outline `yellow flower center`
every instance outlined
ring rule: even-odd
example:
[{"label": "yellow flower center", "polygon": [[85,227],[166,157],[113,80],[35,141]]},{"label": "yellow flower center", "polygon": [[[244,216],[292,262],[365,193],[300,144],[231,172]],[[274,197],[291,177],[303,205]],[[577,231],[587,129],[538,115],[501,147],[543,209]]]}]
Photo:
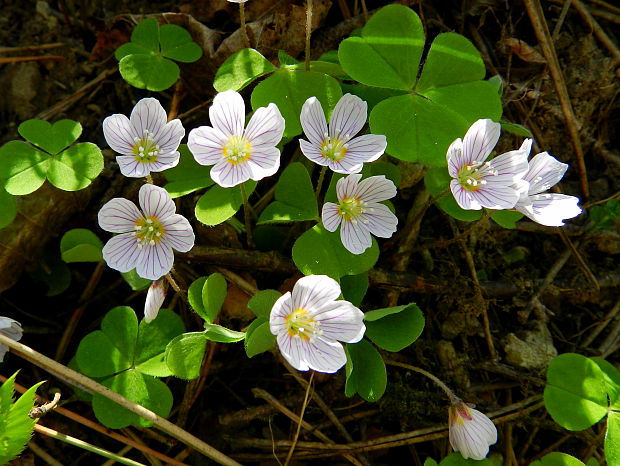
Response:
[{"label": "yellow flower center", "polygon": [[343,221],[346,221],[355,223],[359,220],[356,219],[362,214],[366,212],[372,212],[373,208],[368,208],[366,203],[359,198],[349,197],[351,198],[344,198],[339,201],[338,209],[338,213],[341,217]]},{"label": "yellow flower center", "polygon": [[134,137],[134,144],[132,149],[132,153],[137,161],[141,163],[152,163],[157,161],[157,157],[161,151],[160,147],[155,141],[152,133],[145,129],[143,138]]},{"label": "yellow flower center", "polygon": [[319,327],[319,323],[310,317],[307,311],[302,308],[298,308],[286,317],[286,323],[289,336],[294,337],[299,337],[306,341],[311,341],[322,333]]},{"label": "yellow flower center", "polygon": [[490,162],[474,162],[474,163],[466,165],[460,168],[457,175],[457,180],[463,188],[469,191],[478,191],[484,185],[488,183],[483,177],[490,175],[497,175],[497,171],[490,170]]},{"label": "yellow flower center", "polygon": [[321,152],[322,156],[329,160],[334,161],[340,161],[345,157],[347,153],[348,145],[339,138],[335,137],[326,136],[323,140],[321,147]]},{"label": "yellow flower center", "polygon": [[250,141],[245,136],[231,136],[222,148],[223,155],[230,164],[237,164],[245,162],[251,157],[252,149]]},{"label": "yellow flower center", "polygon": [[136,238],[140,248],[146,245],[152,246],[158,243],[165,233],[165,229],[160,221],[156,218],[152,216],[136,220],[133,233]]}]

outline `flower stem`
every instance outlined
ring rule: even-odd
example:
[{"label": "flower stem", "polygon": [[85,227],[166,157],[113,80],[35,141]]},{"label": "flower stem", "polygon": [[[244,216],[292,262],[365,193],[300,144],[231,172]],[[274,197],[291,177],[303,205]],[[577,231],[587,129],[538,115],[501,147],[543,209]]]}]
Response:
[{"label": "flower stem", "polygon": [[244,2],[240,2],[239,4],[240,14],[240,24],[242,32],[242,36],[244,45],[247,48],[251,47],[250,46],[249,38],[247,34],[245,16],[244,6]]},{"label": "flower stem", "polygon": [[385,360],[385,363],[389,365],[400,367],[419,373],[425,376],[430,379],[443,390],[449,399],[452,404],[456,404],[462,401],[458,398],[448,386],[438,378],[436,376],[425,370],[416,366],[391,360]]},{"label": "flower stem", "polygon": [[295,435],[283,466],[288,466],[291,459],[297,443],[299,437],[304,414],[310,397],[310,393],[315,372],[311,371],[310,379],[306,388],[305,397],[303,402]]},{"label": "flower stem", "polygon": [[245,188],[245,183],[240,184],[240,189],[243,201],[244,207],[244,218],[246,233],[246,237],[247,245],[249,249],[253,249],[254,246],[251,225],[251,217],[250,219],[251,208],[248,202],[247,194]]},{"label": "flower stem", "polygon": [[147,174],[146,177],[146,182],[149,184],[154,184],[153,181],[152,176],[149,174]]},{"label": "flower stem", "polygon": [[305,70],[310,72],[310,40],[312,29],[313,2],[313,0],[307,0],[307,4],[306,11],[307,14],[306,19],[306,29],[305,52]]},{"label": "flower stem", "polygon": [[315,194],[318,202],[320,195],[322,186],[328,166],[323,166],[321,169],[317,183],[316,191]]}]

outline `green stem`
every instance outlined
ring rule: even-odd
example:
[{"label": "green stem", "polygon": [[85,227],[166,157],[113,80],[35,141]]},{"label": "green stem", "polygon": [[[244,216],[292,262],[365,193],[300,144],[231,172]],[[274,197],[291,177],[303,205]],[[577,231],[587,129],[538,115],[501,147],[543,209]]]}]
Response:
[{"label": "green stem", "polygon": [[323,166],[321,169],[317,183],[317,185],[315,195],[318,201],[320,196],[322,185],[324,181],[325,175],[327,171],[328,166]]},{"label": "green stem", "polygon": [[251,47],[250,46],[249,38],[247,34],[245,16],[244,6],[244,2],[240,2],[242,3],[239,3],[240,13],[240,19],[242,34],[244,45],[247,48]]},{"label": "green stem", "polygon": [[240,189],[243,201],[244,207],[244,218],[246,233],[246,237],[247,245],[249,249],[253,249],[254,246],[251,225],[251,218],[250,216],[251,212],[251,208],[248,202],[248,198],[245,189],[245,183],[240,184]]},{"label": "green stem", "polygon": [[310,72],[310,40],[312,29],[313,2],[313,0],[307,0],[307,7],[306,11],[307,15],[306,20],[306,27],[305,50],[305,70]]}]

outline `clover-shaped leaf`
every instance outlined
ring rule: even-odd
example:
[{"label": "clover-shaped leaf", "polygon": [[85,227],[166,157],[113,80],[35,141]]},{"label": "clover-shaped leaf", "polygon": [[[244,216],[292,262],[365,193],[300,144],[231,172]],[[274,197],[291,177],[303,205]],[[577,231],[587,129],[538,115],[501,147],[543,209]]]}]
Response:
[{"label": "clover-shaped leaf", "polygon": [[[195,212],[196,218],[204,224],[210,226],[218,225],[232,217],[239,209],[243,202],[240,185],[230,188],[224,188],[216,184],[208,190],[198,201],[195,207]],[[251,195],[255,188],[257,183],[251,180],[247,180],[244,184],[247,196]]]},{"label": "clover-shaped leaf", "polygon": [[220,92],[232,89],[232,90],[239,91],[259,77],[276,70],[275,66],[256,50],[247,48],[240,50],[228,57],[225,61],[218,69],[213,84],[215,89]]},{"label": "clover-shaped leaf", "polygon": [[0,182],[0,205],[3,207],[0,210],[0,229],[5,227],[11,224],[16,216],[17,212],[16,202],[14,196],[9,193],[2,187]]},{"label": "clover-shaped leaf", "polygon": [[102,253],[103,243],[93,232],[87,229],[82,229],[78,228],[67,231],[62,237],[60,245],[61,257],[63,261],[68,263],[75,262],[98,262],[102,260]]},{"label": "clover-shaped leaf", "polygon": [[359,343],[345,345],[347,357],[346,368],[346,379],[345,392],[346,396],[350,397],[357,393],[365,400],[371,402],[379,401],[385,391],[387,384],[387,374],[385,364],[379,352],[367,340],[363,339]]},{"label": "clover-shaped leaf", "polygon": [[213,185],[214,183],[210,177],[211,166],[204,166],[197,163],[185,143],[179,146],[180,157],[178,165],[165,171],[164,174],[168,182],[164,187],[173,199]]},{"label": "clover-shaped leaf", "polygon": [[227,282],[223,275],[219,273],[214,273],[207,277],[200,277],[191,284],[188,290],[188,298],[192,307],[207,323],[211,324],[216,318],[224,302],[227,292]]},{"label": "clover-shaped leaf", "polygon": [[424,328],[425,322],[422,312],[416,304],[412,304],[370,311],[365,313],[364,317],[366,328],[366,336],[378,346],[383,349],[393,352],[398,352],[410,345],[420,336]]}]

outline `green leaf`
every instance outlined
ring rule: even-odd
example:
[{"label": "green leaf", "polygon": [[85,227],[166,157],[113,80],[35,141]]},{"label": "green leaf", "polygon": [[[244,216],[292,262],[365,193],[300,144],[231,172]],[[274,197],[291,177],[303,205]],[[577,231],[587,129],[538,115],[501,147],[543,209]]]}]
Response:
[{"label": "green leaf", "polygon": [[47,288],[46,296],[55,296],[60,294],[68,288],[71,282],[71,272],[65,262],[63,262],[56,251],[52,252],[48,248],[45,253],[38,269],[29,273],[33,280],[43,282]]},{"label": "green leaf", "polygon": [[147,288],[151,285],[152,281],[141,277],[138,275],[135,269],[133,269],[130,271],[125,273],[121,273],[123,278],[133,291],[137,291],[142,290]]},{"label": "green leaf", "polygon": [[532,138],[534,137],[530,130],[523,126],[518,124],[509,122],[502,121],[500,122],[502,130],[515,135],[524,137],[528,138]]},{"label": "green leaf", "polygon": [[435,460],[431,458],[427,458],[425,461],[423,466],[438,466],[438,464]]},{"label": "green leaf", "polygon": [[608,404],[604,373],[594,361],[581,355],[572,353],[565,353],[552,360],[547,371],[547,385],[544,391],[544,398],[546,409],[554,420],[563,427],[572,431],[576,431],[585,429],[596,423],[606,415]]},{"label": "green leaf", "polygon": [[0,179],[0,205],[3,207],[0,210],[0,229],[4,228],[12,223],[17,213],[17,210],[15,198],[3,188]]},{"label": "green leaf", "polygon": [[240,50],[229,56],[218,69],[213,84],[215,89],[220,92],[232,89],[232,90],[239,91],[256,79],[269,73],[277,69],[261,53],[256,50],[247,48]]},{"label": "green leaf", "polygon": [[165,351],[169,342],[185,331],[185,325],[179,316],[175,313],[166,309],[160,309],[156,319],[149,323],[144,320],[140,322],[138,330],[138,337],[136,343],[136,348],[133,365],[141,373],[158,377],[163,377],[172,375],[168,366],[165,361]]},{"label": "green leaf", "polygon": [[21,141],[11,141],[0,147],[0,179],[5,180],[4,189],[11,194],[16,195],[24,195],[29,194],[35,191],[44,183],[51,160],[50,156],[42,152],[31,145]]},{"label": "green leaf", "polygon": [[359,307],[365,295],[369,285],[368,273],[363,273],[356,275],[349,275],[341,277],[340,283],[344,299]]},{"label": "green leaf", "polygon": [[206,284],[207,276],[196,279],[189,287],[188,290],[188,299],[191,306],[198,315],[202,316],[206,314],[202,298],[202,292],[205,282]]},{"label": "green leaf", "polygon": [[202,363],[204,356],[207,340],[204,332],[194,332],[190,333],[185,333],[176,337],[168,343],[165,352],[165,361],[173,375],[186,380],[190,380],[199,376]]},{"label": "green leaf", "polygon": [[180,153],[180,159],[178,165],[165,171],[164,174],[168,182],[164,187],[173,199],[210,186],[214,184],[210,176],[211,167],[198,164],[189,150],[186,144],[181,144],[178,149]]},{"label": "green leaf", "polygon": [[103,247],[103,243],[91,230],[78,228],[67,231],[63,236],[60,243],[60,249],[62,260],[67,263],[78,262],[98,262],[103,260],[101,251]]},{"label": "green leaf", "polygon": [[104,159],[99,147],[91,143],[80,143],[73,146],[52,158],[49,168],[48,174],[48,178],[51,183],[57,187],[66,191],[76,191],[84,188],[91,184],[94,179],[103,171]]},{"label": "green leaf", "polygon": [[180,68],[173,62],[160,56],[153,55],[133,54],[126,56],[119,61],[119,70],[123,79],[136,88],[147,89],[153,91],[162,91],[169,88],[176,82],[180,75]]},{"label": "green leaf", "polygon": [[318,220],[318,211],[317,202],[310,176],[306,168],[300,162],[295,162],[286,167],[282,173],[276,185],[275,196],[275,201],[268,205],[261,214],[258,223],[288,223],[296,221]]},{"label": "green leaf", "polygon": [[418,339],[424,329],[425,321],[423,314],[416,304],[412,303],[408,305],[376,310],[367,312],[364,317],[366,328],[366,336],[374,343],[382,349],[393,352],[398,352],[410,345]]},{"label": "green leaf", "polygon": [[241,332],[235,331],[219,325],[206,323],[205,326],[205,335],[208,340],[223,343],[231,343],[240,341],[244,339],[246,335],[245,332]]},{"label": "green leaf", "polygon": [[401,179],[401,175],[400,170],[398,166],[392,163],[383,161],[377,161],[377,162],[366,164],[365,167],[369,167],[370,171],[370,176],[378,176],[383,175],[390,180],[398,187],[400,183]]},{"label": "green leaf", "polygon": [[399,96],[408,94],[408,92],[403,90],[388,89],[368,86],[365,86],[361,84],[354,84],[342,83],[341,88],[342,86],[343,93],[350,93],[356,95],[368,103],[368,111],[371,111],[378,103],[391,97]]},{"label": "green leaf", "polygon": [[[156,18],[146,18],[136,25],[131,35],[131,42],[145,49],[155,53],[159,52],[160,48],[159,41],[160,43],[159,34],[160,29]],[[116,57],[119,60],[123,57]]]},{"label": "green leaf", "polygon": [[497,224],[505,228],[510,229],[514,229],[516,226],[516,222],[523,218],[523,214],[517,211],[501,210],[503,211],[494,211],[490,214],[490,218],[494,220]]},{"label": "green leaf", "polygon": [[604,376],[604,381],[609,399],[611,409],[620,411],[620,371],[613,365],[604,359],[597,357],[591,358],[599,367],[603,372]]},{"label": "green leaf", "polygon": [[265,290],[261,290],[249,300],[247,306],[258,317],[264,317],[268,319],[274,304],[282,295],[279,291],[270,289]]},{"label": "green leaf", "polygon": [[161,53],[164,57],[172,59],[180,62],[189,63],[197,61],[201,57],[203,52],[200,46],[192,40],[190,33],[182,27],[172,24],[165,24],[159,28],[159,40],[161,49]]},{"label": "green leaf", "polygon": [[558,452],[553,452],[546,455],[539,460],[531,463],[531,466],[585,466],[583,462],[574,457],[570,455]]},{"label": "green leaf", "polygon": [[503,461],[500,455],[492,455],[482,460],[468,459],[464,459],[461,453],[455,452],[442,459],[438,466],[499,466],[503,465]]},{"label": "green leaf", "polygon": [[55,155],[75,142],[80,136],[82,132],[82,126],[78,122],[67,119],[60,120],[52,124],[48,121],[32,119],[19,124],[18,131],[23,138],[52,155]]},{"label": "green leaf", "polygon": [[84,374],[90,377],[105,377],[110,375],[130,368],[131,364],[121,349],[117,348],[106,333],[98,330],[86,335],[81,341],[78,347],[76,355],[76,362],[80,371]]},{"label": "green leaf", "polygon": [[206,279],[201,292],[201,296],[204,312],[204,314],[200,314],[207,323],[212,323],[216,318],[221,309],[227,294],[227,282],[223,275],[219,273],[213,273]]},{"label": "green leaf", "polygon": [[116,49],[115,54],[115,58],[119,61],[126,56],[136,54],[149,55],[154,55],[160,52],[157,50],[152,50],[149,48],[142,45],[131,42],[127,42]]},{"label": "green leaf", "polygon": [[399,5],[390,5],[383,8],[373,15],[362,30],[360,37],[351,37],[341,42],[338,52],[339,61],[347,74],[360,83],[371,86],[407,90],[412,88],[415,83],[421,56],[424,45],[424,34],[422,24],[419,17],[409,8]]},{"label": "green leaf", "polygon": [[608,230],[613,231],[616,221],[620,220],[620,201],[613,199],[608,201],[603,205],[596,205],[591,208],[589,214],[592,221],[594,223],[592,231],[603,230]]},{"label": "green leaf", "polygon": [[338,232],[331,233],[327,231],[320,225],[316,226],[302,234],[296,241],[293,247],[292,254],[295,264],[304,275],[317,274],[325,274],[337,280],[341,277],[347,275],[355,275],[365,272],[373,267],[378,259],[379,249],[373,237],[373,245],[363,253],[358,255],[353,254],[344,248]]},{"label": "green leaf", "polygon": [[608,414],[607,423],[607,428],[604,447],[605,457],[608,465],[616,465],[620,464],[620,413],[612,411]]},{"label": "green leaf", "polygon": [[459,207],[449,188],[451,178],[446,167],[436,167],[428,170],[425,175],[424,180],[425,185],[431,195],[435,197],[445,192],[446,193],[436,200],[436,204],[445,212],[457,219],[463,221],[474,221],[480,219],[482,215],[482,210],[465,210]]},{"label": "green leaf", "polygon": [[[224,188],[216,184],[204,194],[201,197],[198,201],[195,208],[195,214],[197,219],[204,224],[210,226],[215,226],[227,220],[237,212],[243,203],[240,186],[236,186],[231,188]],[[255,181],[249,180],[244,183],[248,198],[252,193],[257,185]]]},{"label": "green leaf", "polygon": [[254,110],[266,106],[270,103],[275,103],[279,109],[286,122],[284,137],[291,138],[302,133],[302,129],[299,116],[303,105],[307,99],[314,96],[320,101],[325,112],[330,113],[342,95],[342,91],[337,80],[325,74],[314,72],[278,70],[256,86],[251,96],[251,103]]},{"label": "green leaf", "polygon": [[246,336],[244,343],[244,347],[247,355],[250,358],[262,353],[268,351],[274,347],[277,338],[271,333],[268,318],[262,317],[257,317],[247,329]]},{"label": "green leaf", "polygon": [[345,394],[349,397],[357,392],[365,401],[374,402],[379,400],[385,391],[387,383],[387,377],[385,365],[381,356],[377,350],[367,341],[363,339],[359,342],[354,344],[346,344],[345,349],[347,354]]}]

